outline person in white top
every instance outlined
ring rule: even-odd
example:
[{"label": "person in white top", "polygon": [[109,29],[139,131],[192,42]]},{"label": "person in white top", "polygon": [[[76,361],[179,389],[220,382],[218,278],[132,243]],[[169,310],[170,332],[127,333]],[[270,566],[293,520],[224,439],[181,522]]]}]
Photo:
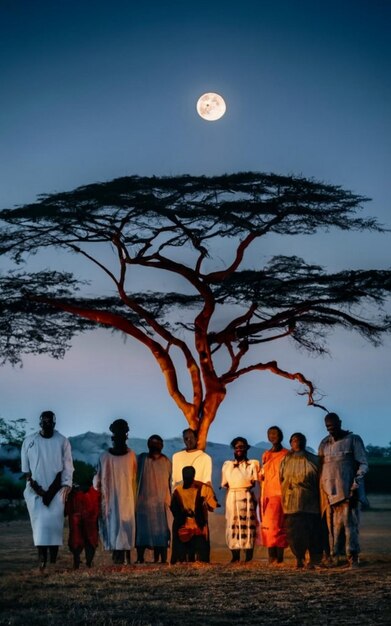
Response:
[{"label": "person in white top", "polygon": [[184,467],[192,466],[195,470],[195,480],[207,484],[212,484],[212,458],[202,450],[197,449],[197,432],[190,428],[183,430],[183,440],[186,446],[185,450],[180,451],[174,454],[172,458],[172,489],[174,490],[176,486],[182,482],[182,471]]},{"label": "person in white top", "polygon": [[240,562],[240,550],[245,550],[245,562],[252,561],[257,528],[257,520],[256,511],[257,503],[253,491],[254,486],[258,479],[260,468],[258,460],[248,460],[247,454],[250,447],[245,437],[236,437],[230,444],[234,452],[234,460],[225,461],[222,468],[222,487],[227,489],[226,506],[226,542],[232,554],[231,563]]},{"label": "person in white top", "polygon": [[40,417],[40,431],[26,437],[22,445],[21,454],[21,468],[26,477],[27,481],[24,494],[31,522],[34,544],[38,548],[39,566],[42,571],[46,567],[48,550],[51,564],[56,562],[59,546],[63,544],[64,512],[65,501],[72,487],[73,465],[70,442],[54,428],[56,421],[54,413],[50,411],[44,411]]}]

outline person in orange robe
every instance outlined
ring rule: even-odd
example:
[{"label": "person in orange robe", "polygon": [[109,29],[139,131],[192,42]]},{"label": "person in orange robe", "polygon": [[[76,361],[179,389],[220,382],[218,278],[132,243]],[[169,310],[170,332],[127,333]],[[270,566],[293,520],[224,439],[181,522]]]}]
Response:
[{"label": "person in orange robe", "polygon": [[288,454],[288,450],[282,446],[283,434],[280,428],[276,426],[271,426],[267,432],[268,440],[272,445],[271,449],[266,451],[263,455],[260,479],[262,487],[260,507],[261,523],[261,543],[268,548],[268,554],[269,564],[278,563],[282,563],[284,558],[284,550],[288,545],[284,523],[284,515],[282,507],[280,479],[279,477],[281,460]]}]

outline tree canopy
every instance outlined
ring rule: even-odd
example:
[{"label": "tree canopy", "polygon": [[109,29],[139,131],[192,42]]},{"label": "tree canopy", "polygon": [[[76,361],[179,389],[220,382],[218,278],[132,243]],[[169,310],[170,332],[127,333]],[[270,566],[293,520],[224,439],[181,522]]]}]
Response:
[{"label": "tree canopy", "polygon": [[[165,378],[167,389],[191,427],[199,432],[199,446],[204,448],[208,430],[231,383],[250,371],[269,371],[300,383],[311,405],[315,400],[313,382],[302,373],[283,370],[277,362],[252,360],[252,346],[285,339],[311,352],[324,353],[326,331],[339,327],[356,330],[375,345],[390,328],[390,317],[382,310],[391,290],[391,270],[347,270],[331,273],[296,256],[274,256],[256,269],[247,269],[244,260],[246,251],[256,241],[273,233],[286,236],[309,234],[335,229],[384,232],[375,219],[358,216],[367,199],[340,187],[298,177],[258,173],[243,173],[212,177],[123,177],[112,181],[84,186],[73,191],[40,196],[37,202],[1,211],[0,253],[8,255],[17,266],[0,277],[2,292],[0,308],[2,362],[18,363],[25,353],[48,353],[61,358],[75,334],[101,325],[122,332],[141,342],[154,356]],[[46,250],[66,250],[105,275],[109,286],[106,293],[89,296],[86,292],[86,281],[59,268],[32,272],[29,268],[30,256]],[[137,269],[157,276],[153,287],[143,290],[133,288]],[[180,389],[176,368],[186,368],[191,386],[190,396]],[[159,273],[175,275],[175,290],[161,290]],[[228,260],[222,261],[221,247],[230,255]],[[222,307],[227,314],[219,317]]]}]

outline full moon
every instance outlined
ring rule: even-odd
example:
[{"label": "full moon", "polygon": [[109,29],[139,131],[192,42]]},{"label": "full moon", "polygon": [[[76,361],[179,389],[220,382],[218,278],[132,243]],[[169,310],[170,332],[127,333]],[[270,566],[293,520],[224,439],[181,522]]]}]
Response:
[{"label": "full moon", "polygon": [[224,99],[219,94],[215,93],[205,93],[198,100],[196,106],[198,114],[204,119],[208,121],[215,121],[221,118],[225,114],[226,110],[226,105]]}]

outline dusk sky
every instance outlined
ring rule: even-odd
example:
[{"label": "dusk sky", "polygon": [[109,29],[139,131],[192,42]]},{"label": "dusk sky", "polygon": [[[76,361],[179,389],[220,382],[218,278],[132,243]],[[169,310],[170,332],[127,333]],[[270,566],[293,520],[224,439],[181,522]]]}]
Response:
[{"label": "dusk sky", "polygon": [[[391,159],[391,41],[390,37],[391,3],[387,0],[216,0],[212,3],[186,1],[78,0],[1,0],[0,5],[0,135],[1,209],[35,201],[37,194],[69,190],[81,185],[128,175],[210,175],[250,170],[301,175],[341,186],[371,199],[364,211],[391,228],[389,183]],[[100,330],[77,338],[63,361],[42,357],[25,357],[23,369],[6,366],[0,372],[0,416],[8,419],[27,418],[29,427],[37,427],[40,411],[51,408],[57,414],[59,430],[66,435],[106,431],[113,418],[126,417],[134,437],[147,437],[156,431],[166,438],[178,435],[187,424],[166,391],[160,371],[149,352],[129,339]],[[391,362],[391,338],[376,350],[357,335],[338,333],[329,338],[331,357],[315,359],[281,344],[262,353],[262,359],[277,358],[282,369],[301,370],[325,394],[322,403],[343,418],[343,426],[361,435],[367,443],[386,445],[391,438],[389,393]],[[304,398],[297,395],[297,385],[267,373],[255,373],[231,386],[208,436],[211,441],[227,443],[236,435],[246,436],[252,444],[266,439],[266,428],[276,423],[286,432],[286,444],[292,431],[305,432],[309,445],[316,447],[325,433],[322,410],[307,407]],[[254,247],[245,258],[246,266],[254,268],[273,254],[297,254],[332,271],[345,268],[390,268],[390,235],[332,232],[310,237],[271,237]],[[217,122],[203,121],[196,112],[197,98],[209,90],[223,95],[228,112]],[[71,268],[83,278],[89,276],[73,259],[49,255],[31,260],[29,267]]]}]

